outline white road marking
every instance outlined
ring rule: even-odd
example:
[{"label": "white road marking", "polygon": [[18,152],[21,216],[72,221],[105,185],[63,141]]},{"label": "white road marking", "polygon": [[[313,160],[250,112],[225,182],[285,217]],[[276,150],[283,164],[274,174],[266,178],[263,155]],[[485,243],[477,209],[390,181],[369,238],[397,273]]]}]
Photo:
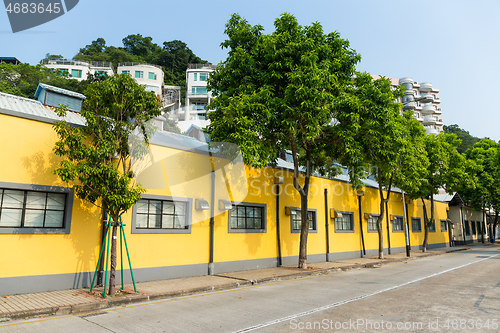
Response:
[{"label": "white road marking", "polygon": [[402,284],[371,293],[352,298],[347,300],[341,301],[307,311],[281,318],[277,319],[236,331],[235,333],[240,333],[253,331],[259,329],[301,317],[315,313],[333,308],[356,301],[360,300],[379,294],[396,289],[430,278],[458,269],[474,264],[481,262],[500,255],[500,253],[495,255],[449,269],[410,281]]}]

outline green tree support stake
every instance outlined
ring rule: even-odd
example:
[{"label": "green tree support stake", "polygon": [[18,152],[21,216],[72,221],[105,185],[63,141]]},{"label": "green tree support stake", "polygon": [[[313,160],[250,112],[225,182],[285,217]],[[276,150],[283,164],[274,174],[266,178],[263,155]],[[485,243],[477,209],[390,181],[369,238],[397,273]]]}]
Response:
[{"label": "green tree support stake", "polygon": [[106,238],[108,234],[109,230],[108,224],[106,222],[105,227],[106,225],[106,231],[104,235],[100,253],[99,256],[99,258],[96,267],[91,285],[89,292],[89,294],[92,293],[94,286],[95,281],[100,264],[104,249],[106,242]]},{"label": "green tree support stake", "polygon": [[[120,249],[121,267],[121,289],[119,290],[123,291],[124,289],[124,281],[123,264],[123,254],[122,237],[122,232],[120,231]],[[122,230],[123,228],[123,224],[121,223],[120,224],[120,230]],[[121,218],[120,219],[120,223],[121,221],[122,222]]]},{"label": "green tree support stake", "polygon": [[[131,272],[131,276],[134,288],[134,290],[137,294],[137,291],[134,277],[132,268],[131,263],[129,252],[126,239],[125,234],[123,227],[125,226],[125,224],[121,224],[120,231],[124,241],[129,264],[130,272]],[[120,216],[120,220],[121,222],[121,218]],[[123,277],[122,275],[122,279],[123,281]]]}]

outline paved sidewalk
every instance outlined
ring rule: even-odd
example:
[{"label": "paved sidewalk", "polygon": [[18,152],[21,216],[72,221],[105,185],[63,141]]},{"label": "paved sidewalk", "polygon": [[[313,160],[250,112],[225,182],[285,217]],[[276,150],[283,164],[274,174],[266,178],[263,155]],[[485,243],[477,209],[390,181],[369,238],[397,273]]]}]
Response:
[{"label": "paved sidewalk", "polygon": [[279,267],[219,274],[212,276],[202,276],[136,283],[138,293],[134,293],[132,284],[126,284],[123,295],[118,297],[101,298],[102,288],[95,288],[93,294],[88,294],[89,288],[54,291],[6,296],[0,297],[0,322],[16,319],[95,312],[105,308],[120,306],[136,303],[214,291],[232,289],[261,283],[291,279],[356,269],[374,267],[401,262],[463,250],[480,246],[496,246],[492,244],[476,244],[449,248],[434,249],[425,253],[418,251],[413,251],[408,259],[404,253],[388,255],[382,261],[375,257],[343,260],[310,264],[308,269],[299,269],[295,267]]}]

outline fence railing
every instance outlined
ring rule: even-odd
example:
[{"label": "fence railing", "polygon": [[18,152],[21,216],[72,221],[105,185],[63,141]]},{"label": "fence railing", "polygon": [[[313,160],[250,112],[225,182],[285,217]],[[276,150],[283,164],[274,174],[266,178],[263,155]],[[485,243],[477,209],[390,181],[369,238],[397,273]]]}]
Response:
[{"label": "fence railing", "polygon": [[214,69],[218,66],[210,63],[207,63],[203,64],[198,63],[196,64],[188,64],[188,69]]},{"label": "fence railing", "polygon": [[162,69],[162,67],[158,65],[152,64],[143,63],[133,62],[125,62],[123,63],[119,63],[118,66],[138,66],[143,65],[156,67],[157,68]]}]

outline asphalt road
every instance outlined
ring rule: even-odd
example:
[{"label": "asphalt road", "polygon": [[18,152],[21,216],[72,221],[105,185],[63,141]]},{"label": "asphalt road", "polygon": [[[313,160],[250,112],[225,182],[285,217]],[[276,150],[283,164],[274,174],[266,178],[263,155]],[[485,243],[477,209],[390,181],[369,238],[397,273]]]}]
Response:
[{"label": "asphalt road", "polygon": [[500,251],[497,247],[485,246],[470,250],[369,269],[364,269],[296,280],[258,285],[246,288],[141,304],[106,310],[95,314],[67,316],[12,322],[0,324],[0,332],[152,332],[391,332],[500,332]]}]

